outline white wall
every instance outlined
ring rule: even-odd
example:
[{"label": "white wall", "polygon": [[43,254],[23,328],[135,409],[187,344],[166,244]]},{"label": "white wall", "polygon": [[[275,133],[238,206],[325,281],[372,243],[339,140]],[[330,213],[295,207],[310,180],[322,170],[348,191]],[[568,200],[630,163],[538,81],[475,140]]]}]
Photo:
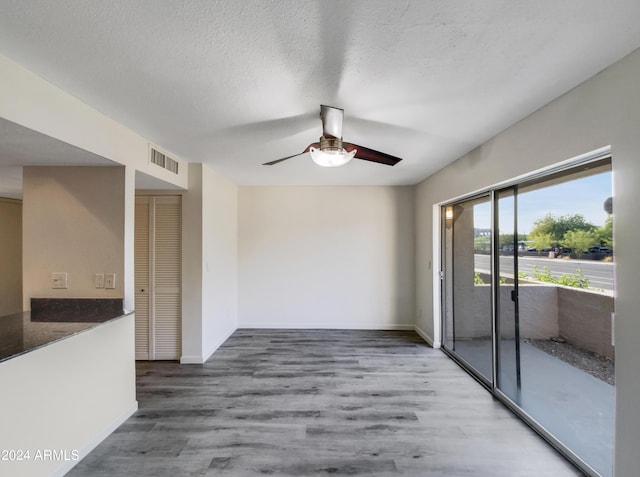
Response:
[{"label": "white wall", "polygon": [[[23,177],[23,304],[25,310],[30,309],[31,297],[123,298],[124,256],[124,167],[25,167]],[[94,273],[116,273],[116,289],[95,289]],[[68,272],[68,289],[52,289],[51,272]]]},{"label": "white wall", "polygon": [[189,190],[183,194],[183,326],[182,363],[203,363],[237,328],[238,317],[237,258],[238,254],[237,223],[238,210],[237,205],[238,187],[205,165],[199,164],[189,164]]},{"label": "white wall", "polygon": [[0,316],[21,311],[23,306],[22,299],[22,203],[17,200],[0,198],[0,312]]},{"label": "white wall", "polygon": [[323,328],[374,328],[379,329],[414,328],[414,256],[413,191],[412,187],[240,187],[239,198],[239,327]]},{"label": "white wall", "polygon": [[[0,434],[0,449],[30,450],[31,460],[18,462],[0,461],[0,475],[25,477],[51,475],[63,476],[77,461],[72,458],[74,449],[83,457],[136,410],[134,350],[133,336],[134,328],[134,316],[130,315],[83,332],[71,337],[14,358],[0,364],[0,381],[5,392],[0,393],[0,420],[3,430]],[[36,459],[37,450],[66,451],[67,459]]]},{"label": "white wall", "polygon": [[203,264],[202,250],[203,246],[203,195],[202,164],[189,164],[189,179],[188,190],[182,194],[182,350],[181,363],[204,363],[204,354],[202,345],[203,313],[202,287]]},{"label": "white wall", "polygon": [[202,337],[204,358],[208,358],[237,328],[238,322],[238,186],[206,166],[202,166],[203,186],[203,270],[202,279],[203,301],[203,320]]},{"label": "white wall", "polygon": [[640,391],[640,354],[636,345],[640,340],[640,321],[637,317],[640,301],[638,290],[638,272],[640,268],[640,256],[637,252],[640,223],[637,218],[637,205],[640,201],[640,189],[636,183],[640,174],[640,81],[640,49],[624,59],[510,128],[420,184],[416,187],[416,277],[418,326],[433,338],[434,325],[431,313],[434,301],[433,284],[433,270],[428,267],[435,259],[433,252],[433,204],[453,198],[608,145],[612,145],[614,194],[614,236],[616,244],[616,436],[615,464],[617,476],[636,475],[640,465],[640,454],[636,451],[640,438],[640,412],[638,406]]}]

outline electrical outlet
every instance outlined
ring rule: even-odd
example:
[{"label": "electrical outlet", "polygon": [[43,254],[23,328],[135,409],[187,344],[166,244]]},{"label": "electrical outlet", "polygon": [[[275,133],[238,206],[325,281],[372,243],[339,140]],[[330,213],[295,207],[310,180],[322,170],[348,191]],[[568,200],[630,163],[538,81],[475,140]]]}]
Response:
[{"label": "electrical outlet", "polygon": [[106,289],[114,289],[117,287],[115,286],[116,274],[114,273],[108,273],[110,274],[105,274],[105,282],[104,284]]},{"label": "electrical outlet", "polygon": [[94,278],[95,288],[104,288],[105,286],[105,277],[104,273],[95,273]]},{"label": "electrical outlet", "polygon": [[67,289],[68,287],[67,272],[53,272],[52,275],[52,289]]}]

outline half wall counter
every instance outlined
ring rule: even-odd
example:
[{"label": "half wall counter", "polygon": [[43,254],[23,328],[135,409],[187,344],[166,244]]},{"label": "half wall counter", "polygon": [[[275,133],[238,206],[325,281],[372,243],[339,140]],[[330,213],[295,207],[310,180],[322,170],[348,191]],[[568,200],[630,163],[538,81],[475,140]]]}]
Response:
[{"label": "half wall counter", "polygon": [[62,339],[68,338],[80,332],[111,320],[120,318],[132,313],[123,311],[123,299],[66,298],[62,299],[44,298],[31,298],[31,311],[16,313],[0,317],[0,362],[20,355]]},{"label": "half wall counter", "polygon": [[135,374],[135,313],[122,311],[122,299],[111,303],[100,299],[34,299],[31,311],[0,317],[0,381],[3,391],[0,395],[0,418],[4,432],[0,432],[0,449],[6,450],[7,459],[0,459],[0,475],[23,476],[62,476],[137,410]]}]

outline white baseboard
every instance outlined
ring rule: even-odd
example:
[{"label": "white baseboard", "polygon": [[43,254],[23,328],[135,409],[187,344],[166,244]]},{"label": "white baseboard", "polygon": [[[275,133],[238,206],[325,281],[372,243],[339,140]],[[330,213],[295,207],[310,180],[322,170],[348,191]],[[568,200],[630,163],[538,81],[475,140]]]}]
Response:
[{"label": "white baseboard", "polygon": [[66,474],[83,459],[105,439],[138,410],[138,403],[136,400],[133,405],[105,428],[93,437],[92,439],[79,449],[79,460],[75,461],[66,461],[63,463],[48,476],[51,477],[62,477]]},{"label": "white baseboard", "polygon": [[180,359],[180,364],[204,364],[223,343],[235,332],[237,328],[233,327],[213,343],[210,349],[201,356],[196,355],[190,356],[182,356]]},{"label": "white baseboard", "polygon": [[439,348],[439,344],[436,346],[434,346],[434,342],[433,340],[426,332],[416,325],[414,328],[415,332],[430,346],[434,348]]},{"label": "white baseboard", "polygon": [[298,323],[275,323],[253,322],[249,322],[238,325],[238,329],[295,329],[308,330],[313,329],[336,330],[414,330],[414,324],[368,324],[364,325],[354,324],[346,324],[342,325],[338,324],[314,323],[306,323],[302,324]]}]

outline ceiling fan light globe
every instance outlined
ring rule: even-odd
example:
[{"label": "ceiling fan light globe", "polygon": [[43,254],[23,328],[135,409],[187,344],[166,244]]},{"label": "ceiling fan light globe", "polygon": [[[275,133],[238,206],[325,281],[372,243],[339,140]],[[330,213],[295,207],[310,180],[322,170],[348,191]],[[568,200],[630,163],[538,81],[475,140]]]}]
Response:
[{"label": "ceiling fan light globe", "polygon": [[345,149],[323,150],[312,147],[310,149],[310,154],[313,161],[318,165],[324,167],[337,167],[342,166],[349,162],[355,155],[357,151],[355,149],[348,153]]}]

